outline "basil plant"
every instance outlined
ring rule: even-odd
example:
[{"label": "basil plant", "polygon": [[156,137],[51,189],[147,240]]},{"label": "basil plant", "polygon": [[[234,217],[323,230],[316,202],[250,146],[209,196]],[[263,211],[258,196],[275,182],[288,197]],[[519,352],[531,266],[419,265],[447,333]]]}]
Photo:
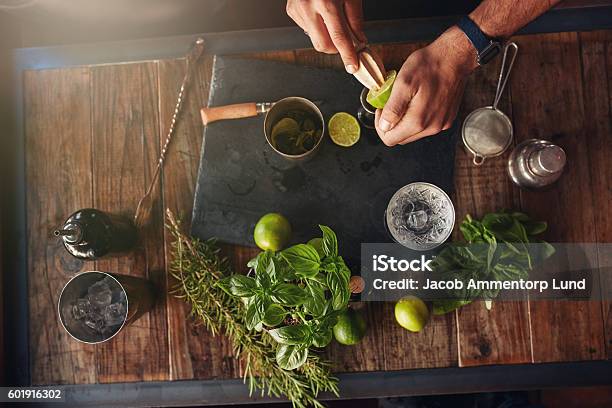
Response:
[{"label": "basil plant", "polygon": [[248,330],[267,331],[277,344],[276,359],[281,368],[291,370],[299,367],[306,362],[310,347],[324,348],[332,341],[332,328],[337,322],[338,315],[346,310],[350,296],[349,282],[351,274],[342,257],[338,255],[338,246],[336,234],[327,226],[319,225],[323,235],[319,249],[309,244],[298,244],[279,252],[265,251],[259,254],[247,264],[251,271],[247,276],[236,274],[221,280],[218,284],[230,295],[240,297],[246,306],[245,322]]}]

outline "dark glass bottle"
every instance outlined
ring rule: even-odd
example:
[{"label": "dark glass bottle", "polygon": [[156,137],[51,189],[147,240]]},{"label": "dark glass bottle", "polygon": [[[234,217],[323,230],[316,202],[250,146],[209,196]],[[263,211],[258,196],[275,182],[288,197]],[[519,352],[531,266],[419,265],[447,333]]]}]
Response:
[{"label": "dark glass bottle", "polygon": [[133,223],[128,219],[115,215],[106,213],[96,209],[86,208],[73,213],[65,222],[62,228],[53,232],[57,236],[61,236],[65,247],[70,254],[80,259],[91,260],[105,256],[109,254],[126,252],[134,247],[137,241],[137,230]]}]

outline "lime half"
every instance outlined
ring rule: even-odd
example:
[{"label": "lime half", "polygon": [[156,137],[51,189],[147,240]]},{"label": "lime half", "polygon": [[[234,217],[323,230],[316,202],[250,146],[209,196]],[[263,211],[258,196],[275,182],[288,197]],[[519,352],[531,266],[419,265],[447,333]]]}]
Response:
[{"label": "lime half", "polygon": [[396,78],[396,71],[391,70],[388,71],[386,79],[382,86],[378,89],[371,89],[368,93],[366,99],[369,104],[376,108],[383,109],[390,96],[394,82]]},{"label": "lime half", "polygon": [[328,123],[329,134],[333,142],[339,146],[348,147],[352,146],[359,141],[361,129],[359,124],[356,118],[350,114],[345,112],[338,112],[331,117]]}]

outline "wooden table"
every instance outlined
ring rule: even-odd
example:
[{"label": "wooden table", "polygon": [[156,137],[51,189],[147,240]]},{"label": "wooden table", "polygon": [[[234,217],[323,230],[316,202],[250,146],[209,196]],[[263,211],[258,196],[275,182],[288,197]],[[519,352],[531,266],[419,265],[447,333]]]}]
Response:
[{"label": "wooden table", "polygon": [[[212,58],[206,55],[197,68],[194,87],[190,89],[157,191],[153,222],[142,233],[142,244],[132,255],[86,263],[72,258],[50,233],[72,212],[85,206],[131,215],[149,181],[174,107],[177,90],[186,68],[183,58],[124,64],[98,65],[25,71],[23,85],[26,150],[27,250],[29,290],[31,380],[33,384],[88,384],[121,382],[229,379],[240,377],[242,369],[224,336],[213,337],[189,317],[187,305],[169,295],[154,309],[108,343],[92,346],[73,341],[56,320],[56,305],[61,288],[73,274],[87,270],[101,270],[146,277],[163,289],[174,285],[167,272],[170,238],[163,226],[163,208],[190,216],[201,145],[202,127],[198,111],[206,104]],[[517,189],[506,175],[504,157],[488,161],[478,169],[463,149],[457,146],[454,201],[459,221],[468,213],[476,216],[505,207],[524,210],[535,218],[550,221],[546,239],[555,242],[612,242],[612,146],[610,142],[612,98],[612,31],[519,36],[515,39],[521,50],[500,108],[513,119],[516,143],[529,138],[552,139],[567,151],[568,166],[561,180],[549,191],[529,192]],[[413,335],[395,324],[392,304],[370,303],[364,307],[369,329],[363,341],[355,347],[342,347],[333,343],[326,352],[336,372],[361,372],[599,360],[612,357],[612,319],[608,302],[515,301],[495,303],[489,312],[480,301],[444,316],[434,317],[423,331]],[[500,59],[478,71],[469,79],[460,116],[493,101]],[[253,57],[341,69],[339,58],[302,50],[250,54]],[[377,46],[388,66],[399,67],[407,55],[425,44],[404,43]],[[254,249],[223,246],[237,271],[243,270]]]}]

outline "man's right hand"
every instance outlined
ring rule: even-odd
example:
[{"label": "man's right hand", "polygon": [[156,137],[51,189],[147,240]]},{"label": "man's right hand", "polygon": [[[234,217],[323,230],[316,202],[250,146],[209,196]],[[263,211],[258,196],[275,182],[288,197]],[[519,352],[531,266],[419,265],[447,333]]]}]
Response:
[{"label": "man's right hand", "polygon": [[365,44],[366,38],[363,32],[363,13],[361,0],[288,0],[286,9],[288,14],[305,32],[310,38],[314,47],[318,51],[330,54],[339,53],[345,66],[346,71],[351,74],[357,71],[359,62],[355,46],[353,42],[353,34],[357,41]]}]

